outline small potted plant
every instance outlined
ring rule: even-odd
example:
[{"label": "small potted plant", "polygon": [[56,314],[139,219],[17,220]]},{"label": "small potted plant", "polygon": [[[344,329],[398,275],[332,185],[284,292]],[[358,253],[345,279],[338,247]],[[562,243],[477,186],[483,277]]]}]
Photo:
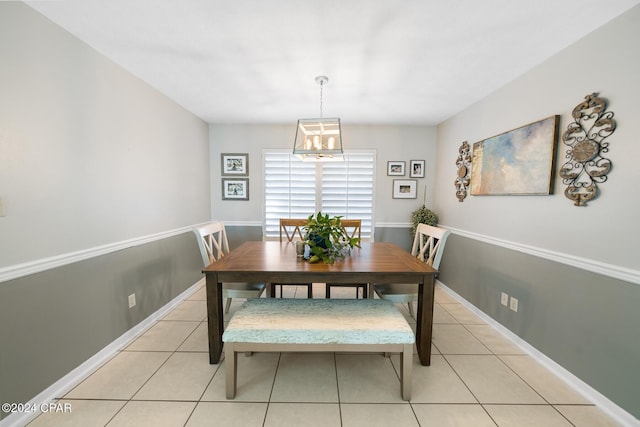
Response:
[{"label": "small potted plant", "polygon": [[331,217],[327,214],[323,214],[319,212],[315,215],[309,215],[307,224],[304,228],[305,232],[305,241],[309,248],[309,262],[313,263],[322,261],[324,263],[333,263],[336,259],[343,258],[355,247],[360,247],[360,238],[350,238],[341,225],[341,216],[335,216]]},{"label": "small potted plant", "polygon": [[423,204],[423,205],[412,212],[411,215],[413,223],[412,233],[415,234],[418,224],[422,223],[427,224],[433,226],[437,226],[438,222],[438,217],[436,213],[429,209]]},{"label": "small potted plant", "polygon": [[436,227],[438,224],[438,215],[434,212],[426,207],[426,186],[424,190],[423,201],[422,206],[414,210],[411,214],[413,224],[412,231],[412,236],[415,236],[416,231],[418,224],[422,223]]}]

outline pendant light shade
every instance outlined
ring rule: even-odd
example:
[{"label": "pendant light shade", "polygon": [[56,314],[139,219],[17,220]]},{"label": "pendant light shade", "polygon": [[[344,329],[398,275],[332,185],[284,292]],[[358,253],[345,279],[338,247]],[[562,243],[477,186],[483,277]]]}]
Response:
[{"label": "pendant light shade", "polygon": [[320,118],[312,119],[302,119],[298,120],[294,145],[293,154],[304,161],[344,161],[341,135],[340,118],[322,118],[322,93],[323,85],[328,82],[327,76],[318,76],[315,81],[320,84]]}]

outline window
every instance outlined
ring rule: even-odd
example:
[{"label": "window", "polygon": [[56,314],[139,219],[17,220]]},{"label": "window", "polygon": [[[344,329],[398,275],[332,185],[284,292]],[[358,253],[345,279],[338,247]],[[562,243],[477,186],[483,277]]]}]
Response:
[{"label": "window", "polygon": [[275,150],[265,150],[264,155],[265,193],[264,214],[265,238],[275,238],[279,236],[279,218],[306,218],[311,214],[320,210],[332,216],[337,215],[349,218],[362,220],[362,237],[369,240],[373,235],[373,206],[375,166],[375,151],[370,150],[354,151],[345,151],[345,162],[304,162],[292,155],[291,151]]}]

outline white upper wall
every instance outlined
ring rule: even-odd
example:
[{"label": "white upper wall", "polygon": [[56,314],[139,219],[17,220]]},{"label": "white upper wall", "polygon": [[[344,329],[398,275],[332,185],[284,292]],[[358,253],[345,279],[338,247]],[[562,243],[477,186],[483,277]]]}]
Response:
[{"label": "white upper wall", "polygon": [[[377,225],[393,223],[407,224],[411,222],[410,212],[422,204],[425,184],[427,188],[427,206],[431,206],[434,199],[435,151],[435,127],[427,126],[379,126],[351,125],[342,123],[344,149],[375,149],[377,157],[376,174],[375,210],[374,219]],[[263,174],[263,164],[262,153],[264,149],[283,149],[292,150],[296,126],[295,118],[289,125],[210,125],[211,157],[211,182],[212,218],[220,220],[262,224],[264,195],[262,178]],[[249,201],[236,201],[222,200],[221,190],[221,153],[249,153]],[[392,184],[394,178],[409,179],[409,160],[425,160],[425,178],[418,178],[418,196],[416,200],[392,199]],[[402,177],[386,176],[387,161],[406,161],[406,175]]]},{"label": "white upper wall", "polygon": [[0,186],[0,192],[6,216],[0,218],[0,268],[201,223],[209,219],[208,125],[92,49],[21,2],[0,2]]},{"label": "white upper wall", "polygon": [[[478,234],[636,270],[640,269],[637,243],[640,236],[640,200],[637,195],[640,182],[638,123],[640,115],[640,50],[637,45],[640,38],[640,5],[607,24],[483,100],[439,125],[438,131],[436,207],[443,225]],[[593,91],[608,100],[608,111],[614,111],[618,129],[606,140],[610,143],[610,151],[604,155],[614,163],[608,181],[598,185],[601,194],[584,207],[577,207],[563,195],[565,186],[557,174],[558,169],[565,161],[566,145],[558,140],[554,194],[549,196],[468,196],[462,204],[455,197],[456,160],[460,144],[466,140],[470,144],[555,114],[561,115],[559,134],[563,133],[572,120],[571,110]]]}]

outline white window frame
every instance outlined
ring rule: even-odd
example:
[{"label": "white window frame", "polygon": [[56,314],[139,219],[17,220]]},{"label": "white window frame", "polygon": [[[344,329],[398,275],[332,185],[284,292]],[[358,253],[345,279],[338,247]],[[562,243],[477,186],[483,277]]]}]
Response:
[{"label": "white window frame", "polygon": [[[373,240],[374,234],[376,155],[376,150],[345,150],[345,162],[304,162],[293,156],[290,150],[263,149],[264,182],[263,219],[263,235],[265,240],[277,240],[279,236],[279,217],[307,218],[310,213],[315,213],[321,210],[331,215],[342,215],[346,218],[362,219],[362,240]],[[347,192],[352,191],[356,196],[351,199],[347,197],[346,203],[338,198],[333,200],[334,207],[323,208],[323,188],[326,200],[337,193],[330,191],[338,187],[330,184],[340,177],[331,173],[347,166],[347,176],[353,167],[355,180],[351,181],[352,185],[346,185]],[[290,193],[279,200],[275,197],[270,199],[269,195],[279,192],[279,187],[294,184],[299,187],[302,195]],[[371,204],[369,214],[363,213],[368,210],[367,204]],[[274,168],[282,168],[279,175]],[[365,162],[358,162],[361,158]],[[313,200],[309,199],[313,193]],[[323,187],[323,178],[326,183]],[[274,174],[270,175],[273,168]],[[370,186],[365,185],[370,181]]]}]

